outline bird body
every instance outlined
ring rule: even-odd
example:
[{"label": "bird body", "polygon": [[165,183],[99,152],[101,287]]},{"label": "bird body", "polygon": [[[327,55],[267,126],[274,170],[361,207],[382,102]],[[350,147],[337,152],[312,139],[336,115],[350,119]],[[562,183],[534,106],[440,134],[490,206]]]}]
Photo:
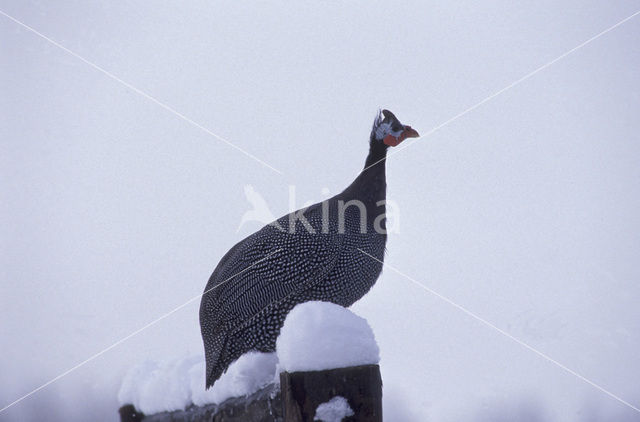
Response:
[{"label": "bird body", "polygon": [[[208,281],[201,303],[200,320],[206,360],[206,388],[210,387],[234,360],[250,350],[273,353],[280,329],[288,312],[299,303],[315,300],[326,301],[348,307],[367,293],[374,284],[381,272],[386,241],[385,216],[386,179],[384,161],[388,144],[383,141],[390,133],[400,137],[418,136],[414,129],[400,124],[393,114],[385,110],[375,121],[370,140],[370,149],[364,169],[349,187],[334,197],[282,217],[236,244],[221,260]],[[382,124],[389,125],[389,130],[379,131]]]}]

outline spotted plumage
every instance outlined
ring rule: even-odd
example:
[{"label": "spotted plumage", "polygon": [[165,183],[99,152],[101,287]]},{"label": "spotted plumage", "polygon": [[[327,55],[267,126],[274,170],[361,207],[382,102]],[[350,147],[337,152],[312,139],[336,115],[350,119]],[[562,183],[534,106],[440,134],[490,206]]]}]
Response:
[{"label": "spotted plumage", "polygon": [[370,147],[364,169],[351,185],[338,195],[302,210],[284,216],[236,244],[221,260],[207,283],[200,307],[200,321],[206,360],[206,388],[212,386],[233,361],[250,350],[273,353],[280,329],[288,312],[297,304],[313,300],[329,301],[344,306],[349,306],[366,294],[376,281],[382,269],[382,263],[371,259],[365,253],[383,261],[386,241],[384,200],[386,196],[385,158],[388,146],[396,145],[406,138],[418,136],[416,131],[400,123],[391,112],[385,110],[375,119],[370,138]]}]

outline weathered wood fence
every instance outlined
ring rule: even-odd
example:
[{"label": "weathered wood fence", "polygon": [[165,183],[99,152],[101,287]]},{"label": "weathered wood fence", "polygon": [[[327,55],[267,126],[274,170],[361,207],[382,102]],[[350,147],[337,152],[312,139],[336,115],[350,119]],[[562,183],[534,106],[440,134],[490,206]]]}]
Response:
[{"label": "weathered wood fence", "polygon": [[304,422],[313,422],[317,407],[321,404],[329,401],[338,395],[346,399],[354,414],[343,419],[344,422],[382,422],[382,382],[378,364],[358,366],[320,371],[296,372],[284,372],[280,374],[280,388],[271,385],[247,397],[232,398],[219,405],[193,406],[183,410],[145,415],[137,410],[131,404],[122,406],[119,411],[122,422]]}]

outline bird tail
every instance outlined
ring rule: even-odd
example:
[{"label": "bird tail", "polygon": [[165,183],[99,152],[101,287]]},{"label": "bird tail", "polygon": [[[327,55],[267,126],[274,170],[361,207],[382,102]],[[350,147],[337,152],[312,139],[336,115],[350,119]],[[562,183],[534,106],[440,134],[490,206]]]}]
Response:
[{"label": "bird tail", "polygon": [[226,344],[227,336],[227,332],[217,332],[210,341],[205,343],[206,371],[206,389],[210,388],[220,377],[226,370],[227,366],[222,356],[221,356]]}]

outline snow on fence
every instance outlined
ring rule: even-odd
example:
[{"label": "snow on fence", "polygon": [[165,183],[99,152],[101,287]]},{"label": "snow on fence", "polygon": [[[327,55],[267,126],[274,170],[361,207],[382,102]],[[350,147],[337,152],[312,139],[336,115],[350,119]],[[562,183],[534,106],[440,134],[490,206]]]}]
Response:
[{"label": "snow on fence", "polygon": [[379,367],[379,350],[372,331],[366,320],[337,305],[321,302],[307,302],[296,307],[289,314],[278,338],[276,355],[251,353],[241,357],[209,391],[204,391],[204,364],[193,357],[166,364],[146,363],[135,368],[126,376],[119,397],[121,403],[120,414],[122,422],[144,421],[149,422],[200,422],[302,422],[311,421],[334,422],[382,422],[382,384]]}]

